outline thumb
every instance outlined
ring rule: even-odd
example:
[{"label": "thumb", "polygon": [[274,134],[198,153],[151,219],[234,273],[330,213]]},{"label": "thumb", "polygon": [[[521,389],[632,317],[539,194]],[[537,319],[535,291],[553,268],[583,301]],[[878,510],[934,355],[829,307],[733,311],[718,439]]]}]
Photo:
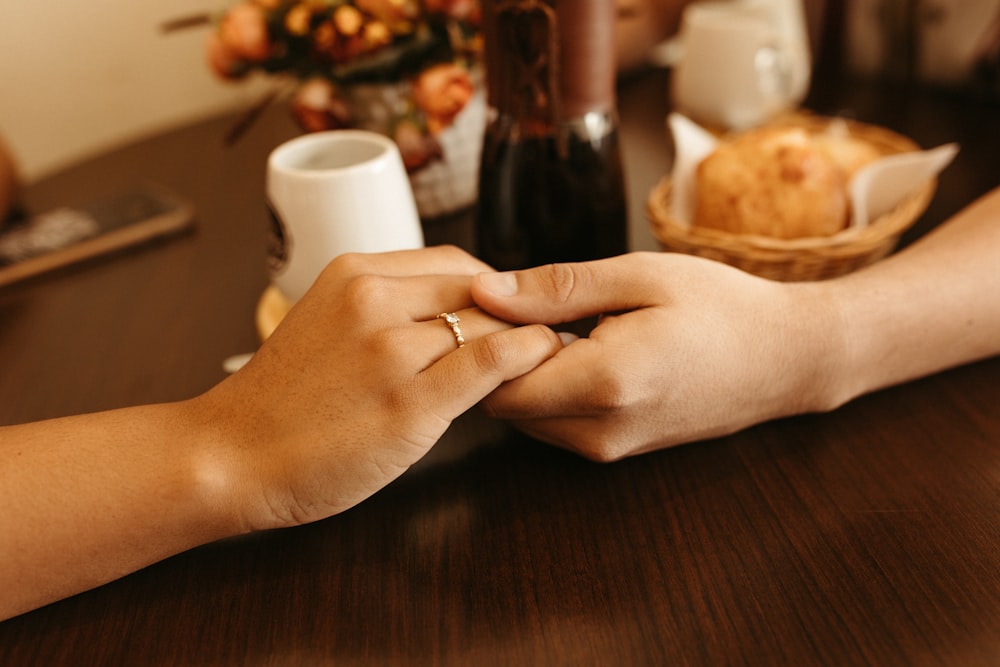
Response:
[{"label": "thumb", "polygon": [[518,271],[481,273],[474,277],[471,290],[473,298],[478,306],[496,317],[515,323],[533,323],[556,324],[573,321],[611,311],[628,310],[648,305],[651,285],[637,253],[589,262],[553,264]]}]

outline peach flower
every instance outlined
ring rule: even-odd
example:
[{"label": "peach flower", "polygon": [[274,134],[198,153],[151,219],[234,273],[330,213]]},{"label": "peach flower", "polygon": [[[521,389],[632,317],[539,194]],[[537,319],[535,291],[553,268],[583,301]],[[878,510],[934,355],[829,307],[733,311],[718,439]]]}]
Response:
[{"label": "peach flower", "polygon": [[410,33],[413,29],[412,22],[420,16],[420,8],[416,0],[355,0],[354,4],[363,12],[383,23],[394,33]]},{"label": "peach flower", "polygon": [[311,8],[304,4],[297,4],[286,13],[284,20],[284,26],[290,35],[303,36],[309,33],[311,27],[310,23],[313,13]]},{"label": "peach flower", "polygon": [[430,13],[443,15],[449,18],[460,20],[464,20],[478,24],[480,21],[481,12],[478,0],[424,0],[423,4],[425,9]]},{"label": "peach flower", "polygon": [[212,72],[221,78],[229,80],[237,80],[247,73],[247,64],[223,42],[218,33],[212,32],[206,41],[205,50],[206,59]]},{"label": "peach flower", "polygon": [[302,128],[309,132],[345,128],[351,125],[351,114],[345,103],[337,97],[334,85],[326,79],[316,77],[306,81],[297,89],[290,103],[291,112]]},{"label": "peach flower", "polygon": [[266,13],[260,5],[244,2],[229,9],[220,21],[217,33],[223,45],[230,51],[241,59],[251,62],[260,62],[266,59],[270,53],[271,45],[266,22]]},{"label": "peach flower", "polygon": [[464,109],[474,92],[474,86],[468,71],[450,62],[433,66],[420,73],[413,84],[413,100],[417,107],[427,115],[427,127],[432,134],[436,134],[452,124],[456,116]]}]

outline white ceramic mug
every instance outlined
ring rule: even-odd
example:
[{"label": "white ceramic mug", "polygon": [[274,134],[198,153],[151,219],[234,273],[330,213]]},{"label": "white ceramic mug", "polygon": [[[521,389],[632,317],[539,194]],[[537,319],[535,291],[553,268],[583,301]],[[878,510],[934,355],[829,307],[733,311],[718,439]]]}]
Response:
[{"label": "white ceramic mug", "polygon": [[811,62],[803,12],[798,0],[743,0],[693,3],[684,10],[679,36],[680,54],[671,82],[674,109],[700,123],[724,129],[744,129],[761,124],[780,112],[800,103],[808,89]]},{"label": "white ceramic mug", "polygon": [[329,261],[344,252],[381,252],[424,247],[423,234],[411,187],[396,144],[381,134],[358,130],[335,130],[304,135],[283,144],[270,153],[267,166],[267,197],[274,224],[270,250],[271,280],[289,301],[296,301],[306,292]]}]

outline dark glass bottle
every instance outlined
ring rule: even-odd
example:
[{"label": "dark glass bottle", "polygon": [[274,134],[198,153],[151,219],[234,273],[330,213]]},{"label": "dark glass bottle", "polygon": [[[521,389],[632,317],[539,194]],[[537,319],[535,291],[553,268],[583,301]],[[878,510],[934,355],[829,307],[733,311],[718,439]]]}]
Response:
[{"label": "dark glass bottle", "polygon": [[614,0],[485,0],[483,4],[488,96],[492,114],[485,133],[480,174],[476,224],[478,256],[499,270],[516,269],[552,262],[581,261],[621,254],[627,250],[627,216],[615,101]]}]

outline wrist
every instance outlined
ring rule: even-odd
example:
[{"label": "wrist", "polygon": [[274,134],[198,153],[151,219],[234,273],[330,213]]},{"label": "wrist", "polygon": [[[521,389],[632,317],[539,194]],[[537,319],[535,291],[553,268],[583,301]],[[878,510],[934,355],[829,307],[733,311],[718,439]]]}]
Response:
[{"label": "wrist", "polygon": [[853,365],[840,282],[834,280],[795,284],[791,286],[795,303],[793,310],[797,315],[797,325],[793,332],[802,346],[796,353],[800,370],[793,392],[800,402],[797,413],[827,412],[835,409],[855,397]]},{"label": "wrist", "polygon": [[234,536],[268,527],[256,512],[258,494],[251,493],[254,487],[251,460],[251,448],[238,425],[237,417],[210,393],[175,404],[180,411],[177,421],[183,429],[187,475],[191,488],[190,495],[206,520],[217,531],[214,540]]}]

